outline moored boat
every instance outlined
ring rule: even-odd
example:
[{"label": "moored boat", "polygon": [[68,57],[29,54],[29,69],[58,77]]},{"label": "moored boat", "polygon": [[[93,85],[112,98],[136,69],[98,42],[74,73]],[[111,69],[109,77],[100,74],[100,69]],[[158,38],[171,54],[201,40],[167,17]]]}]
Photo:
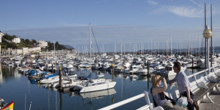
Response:
[{"label": "moored boat", "polygon": [[14,101],[13,101],[10,103],[4,103],[4,101],[3,103],[4,99],[0,99],[0,110],[13,110],[14,106]]},{"label": "moored boat", "polygon": [[92,79],[86,81],[85,83],[81,85],[77,85],[75,86],[75,90],[78,90],[76,89],[80,90],[80,93],[90,92],[104,90],[114,88],[114,87],[116,84],[116,82],[109,79],[104,79],[100,78],[102,79],[94,79],[90,80]]}]

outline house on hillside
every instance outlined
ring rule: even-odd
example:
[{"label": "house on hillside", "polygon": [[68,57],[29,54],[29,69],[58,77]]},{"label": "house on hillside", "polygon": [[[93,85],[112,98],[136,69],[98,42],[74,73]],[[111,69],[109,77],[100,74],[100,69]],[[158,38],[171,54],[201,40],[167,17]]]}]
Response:
[{"label": "house on hillside", "polygon": [[38,43],[38,47],[44,48],[48,46],[48,42],[44,41],[37,41]]},{"label": "house on hillside", "polygon": [[21,49],[14,49],[8,50],[11,51],[11,54],[16,55],[14,54],[25,55],[32,53],[37,53],[41,52],[41,47],[37,47],[29,48],[25,47]]},{"label": "house on hillside", "polygon": [[0,30],[0,44],[2,42],[2,38],[4,34],[4,32],[3,34]]},{"label": "house on hillside", "polygon": [[15,38],[11,41],[15,43],[20,43],[21,41],[21,39],[19,38]]},{"label": "house on hillside", "polygon": [[4,32],[3,34],[0,30],[0,56],[1,54],[1,48],[2,38],[4,34]]}]

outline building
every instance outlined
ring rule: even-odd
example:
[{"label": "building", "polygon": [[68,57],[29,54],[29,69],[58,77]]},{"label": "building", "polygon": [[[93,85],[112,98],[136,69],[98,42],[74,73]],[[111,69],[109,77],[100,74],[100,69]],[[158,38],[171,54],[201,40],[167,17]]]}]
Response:
[{"label": "building", "polygon": [[38,47],[44,48],[48,46],[48,42],[44,41],[37,41],[38,43]]},{"label": "building", "polygon": [[4,34],[4,32],[3,34],[0,30],[0,43],[2,43],[2,38]]},{"label": "building", "polygon": [[8,51],[12,53],[10,54],[14,54],[15,56],[15,54],[24,55],[32,53],[37,53],[41,52],[41,47],[37,47],[29,48],[26,47],[21,49],[16,49],[8,50]]},{"label": "building", "polygon": [[21,42],[20,38],[15,38],[11,41],[15,43],[20,43]]},{"label": "building", "polygon": [[4,35],[5,34],[0,31],[0,56],[1,54],[1,48],[2,38]]}]

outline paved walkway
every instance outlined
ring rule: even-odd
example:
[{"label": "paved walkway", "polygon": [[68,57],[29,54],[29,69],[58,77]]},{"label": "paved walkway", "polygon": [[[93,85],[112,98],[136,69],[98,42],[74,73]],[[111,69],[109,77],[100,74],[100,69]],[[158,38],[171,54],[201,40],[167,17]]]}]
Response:
[{"label": "paved walkway", "polygon": [[[199,104],[200,110],[220,110],[220,93],[214,93],[216,94],[212,94],[210,95],[211,99],[215,102],[213,103],[208,102],[206,103],[201,103]],[[208,101],[208,99],[205,99],[205,101]]]}]

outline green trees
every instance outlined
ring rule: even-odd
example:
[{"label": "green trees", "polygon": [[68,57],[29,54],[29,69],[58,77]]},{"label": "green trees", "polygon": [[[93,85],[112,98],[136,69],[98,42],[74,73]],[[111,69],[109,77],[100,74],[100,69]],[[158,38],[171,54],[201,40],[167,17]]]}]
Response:
[{"label": "green trees", "polygon": [[[1,42],[2,47],[6,48],[4,49],[10,48],[14,48],[12,49],[27,47],[31,48],[32,47],[36,47],[38,44],[36,40],[32,39],[33,40],[25,39],[21,38],[21,42],[17,44],[12,42],[13,39],[17,37],[18,36],[12,35],[13,36],[6,34],[2,37],[2,44]],[[56,41],[55,44],[55,46],[56,50],[67,49],[66,47],[58,43],[60,42]],[[46,48],[49,50],[54,50],[54,43],[52,43],[48,41],[48,46]]]},{"label": "green trees", "polygon": [[54,47],[55,46],[55,48],[57,50],[68,49],[66,47],[58,43],[60,42],[56,41],[55,44],[55,45],[54,45],[54,43],[47,41],[48,43],[48,50],[54,50]]}]

